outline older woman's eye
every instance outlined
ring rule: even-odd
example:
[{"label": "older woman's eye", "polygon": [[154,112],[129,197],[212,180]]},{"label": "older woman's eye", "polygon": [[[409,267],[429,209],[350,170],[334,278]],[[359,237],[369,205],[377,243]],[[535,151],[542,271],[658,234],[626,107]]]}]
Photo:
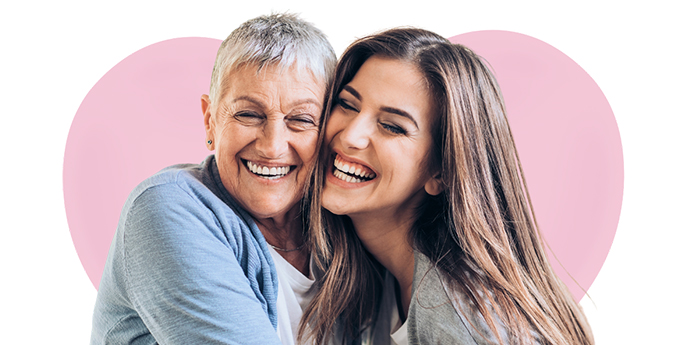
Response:
[{"label": "older woman's eye", "polygon": [[341,98],[339,98],[337,102],[338,106],[339,106],[346,110],[357,111],[358,111],[355,107],[349,104],[348,102]]},{"label": "older woman's eye", "polygon": [[287,119],[288,126],[296,130],[302,130],[309,129],[317,127],[318,124],[314,118],[314,117],[307,115],[302,115],[298,116],[291,117]]},{"label": "older woman's eye", "polygon": [[234,119],[243,124],[251,125],[255,124],[259,124],[263,122],[264,118],[264,116],[260,114],[253,112],[239,112],[233,115]]},{"label": "older woman's eye", "polygon": [[392,134],[397,135],[406,135],[407,131],[403,128],[399,126],[382,122],[381,124],[382,128]]}]

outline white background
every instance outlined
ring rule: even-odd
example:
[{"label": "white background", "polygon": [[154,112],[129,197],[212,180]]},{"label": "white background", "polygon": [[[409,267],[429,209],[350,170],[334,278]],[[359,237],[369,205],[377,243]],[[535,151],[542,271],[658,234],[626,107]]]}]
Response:
[{"label": "white background", "polygon": [[1,327],[3,344],[86,344],[89,340],[91,317],[96,292],[81,266],[72,243],[65,216],[62,187],[62,164],[66,140],[73,116],[90,88],[113,66],[130,54],[155,42],[178,37],[196,36],[223,39],[243,21],[272,10],[297,12],[328,34],[338,56],[353,39],[379,30],[400,25],[420,26],[448,37],[469,31],[494,29],[515,31],[543,40],[567,54],[591,75],[608,99],[617,120],[623,144],[625,171],[624,201],[618,231],[607,261],[589,292],[591,299],[582,302],[599,344],[647,344],[688,343],[686,333],[690,304],[688,293],[688,194],[688,110],[689,12],[681,2],[661,1],[656,4],[638,5],[632,2],[473,1],[382,3],[374,1],[326,1],[322,2],[249,0],[244,2],[200,1],[194,4],[178,1],[145,2],[123,1],[111,4],[69,1],[37,2],[4,1],[0,8],[0,159],[2,179],[0,217]]}]

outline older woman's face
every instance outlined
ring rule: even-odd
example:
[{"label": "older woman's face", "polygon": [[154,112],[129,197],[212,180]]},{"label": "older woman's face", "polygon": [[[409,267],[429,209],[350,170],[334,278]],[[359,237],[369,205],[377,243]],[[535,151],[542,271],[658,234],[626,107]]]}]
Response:
[{"label": "older woman's face", "polygon": [[303,188],[313,162],[318,134],[318,128],[325,89],[324,83],[317,81],[308,71],[298,71],[294,68],[281,71],[277,66],[266,66],[257,74],[257,66],[249,65],[229,73],[225,78],[225,92],[216,105],[209,106],[207,96],[202,97],[202,106],[204,111],[207,139],[213,142],[207,146],[215,153],[221,181],[227,190],[243,208],[258,219],[280,217],[297,205],[303,194]]}]

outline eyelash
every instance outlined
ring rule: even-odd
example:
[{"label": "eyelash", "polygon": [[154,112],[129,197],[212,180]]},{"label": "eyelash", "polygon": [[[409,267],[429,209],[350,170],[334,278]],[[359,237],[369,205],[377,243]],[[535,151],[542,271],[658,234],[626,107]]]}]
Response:
[{"label": "eyelash", "polygon": [[[245,111],[243,112],[239,112],[233,116],[240,121],[248,121],[263,120],[264,116],[254,112],[249,112]],[[309,116],[303,116],[297,115],[299,116],[295,116],[287,118],[286,121],[291,122],[296,122],[302,125],[316,125],[316,122]]]},{"label": "eyelash", "polygon": [[387,131],[395,135],[406,135],[407,131],[401,127],[389,124],[384,123],[380,123],[383,128]]},{"label": "eyelash", "polygon": [[315,124],[314,120],[310,117],[304,116],[296,116],[298,117],[293,117],[288,120],[290,121],[294,121],[303,123],[308,124]]},{"label": "eyelash", "polygon": [[346,110],[357,111],[359,111],[358,110],[350,105],[341,98],[339,98],[337,102],[337,104],[341,107]]},{"label": "eyelash", "polygon": [[[401,127],[398,126],[385,123],[380,123],[381,127],[385,130],[394,135],[406,135],[407,131]],[[358,111],[357,109],[350,105],[342,99],[340,97],[337,102],[338,106],[339,106],[346,110],[355,111],[359,112]]]},{"label": "eyelash", "polygon": [[248,112],[244,111],[246,112],[240,112],[234,115],[234,117],[239,118],[262,118],[262,116],[256,113],[252,112]]}]

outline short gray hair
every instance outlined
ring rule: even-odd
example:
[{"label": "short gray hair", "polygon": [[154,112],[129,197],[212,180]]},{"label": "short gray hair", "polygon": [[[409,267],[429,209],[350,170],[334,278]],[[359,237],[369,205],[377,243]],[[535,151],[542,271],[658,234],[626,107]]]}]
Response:
[{"label": "short gray hair", "polygon": [[257,65],[257,72],[267,65],[276,65],[283,69],[294,66],[301,70],[305,69],[310,71],[316,79],[322,81],[327,85],[331,82],[337,60],[334,51],[325,34],[310,23],[304,21],[296,15],[287,13],[261,16],[250,20],[242,24],[229,35],[219,48],[213,70],[209,95],[212,104],[216,105],[222,95],[223,79],[230,71],[248,64]]}]

